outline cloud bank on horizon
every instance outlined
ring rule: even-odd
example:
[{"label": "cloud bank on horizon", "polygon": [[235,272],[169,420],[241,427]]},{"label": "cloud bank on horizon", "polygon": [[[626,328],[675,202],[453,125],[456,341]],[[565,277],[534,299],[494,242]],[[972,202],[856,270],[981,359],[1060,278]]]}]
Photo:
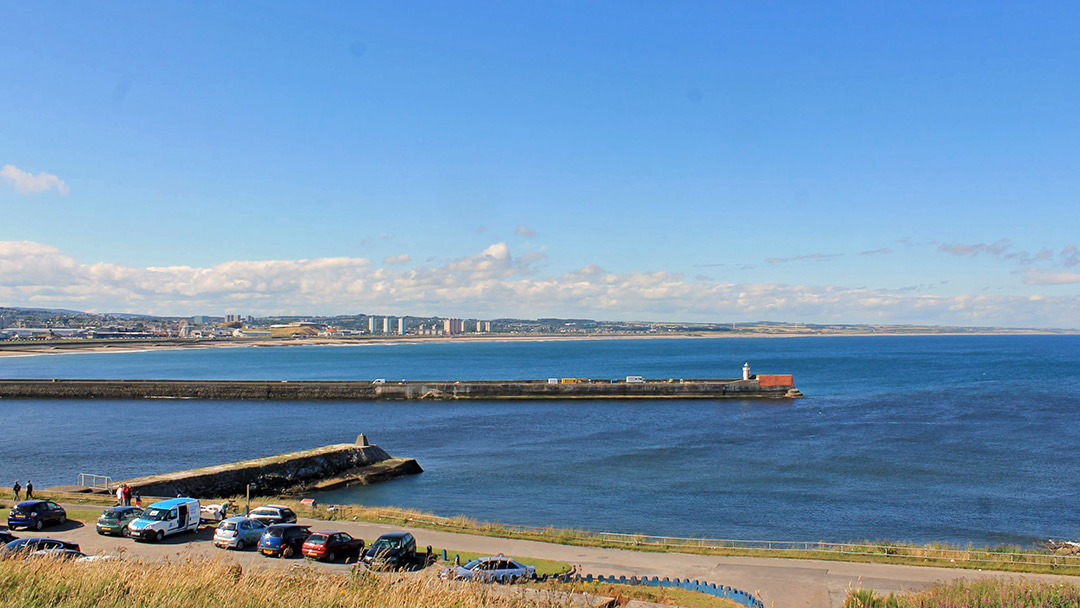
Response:
[{"label": "cloud bank on horizon", "polygon": [[[612,273],[594,264],[554,276],[540,276],[535,266],[544,256],[535,252],[515,257],[506,243],[496,243],[478,253],[436,266],[398,267],[408,256],[386,259],[382,268],[363,258],[344,257],[290,260],[232,261],[205,268],[181,266],[143,268],[111,263],[84,264],[55,247],[38,242],[0,242],[0,300],[10,305],[41,307],[74,307],[93,312],[130,312],[182,316],[211,313],[332,315],[361,312],[453,316],[587,316],[608,320],[729,321],[772,320],[833,323],[903,323],[1027,327],[1075,327],[1079,296],[954,295],[942,296],[917,293],[921,286],[893,290],[771,283],[716,283],[669,272]],[[1080,274],[1030,269],[1025,281],[1041,284],[1080,282]]]}]

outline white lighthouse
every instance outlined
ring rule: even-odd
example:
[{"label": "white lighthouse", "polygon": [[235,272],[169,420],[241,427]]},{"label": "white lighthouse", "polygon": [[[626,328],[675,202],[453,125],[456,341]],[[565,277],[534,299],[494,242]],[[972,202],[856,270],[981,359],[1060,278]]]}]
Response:
[{"label": "white lighthouse", "polygon": [[743,380],[749,380],[750,378],[750,367],[748,362],[746,362],[742,368],[743,372]]}]

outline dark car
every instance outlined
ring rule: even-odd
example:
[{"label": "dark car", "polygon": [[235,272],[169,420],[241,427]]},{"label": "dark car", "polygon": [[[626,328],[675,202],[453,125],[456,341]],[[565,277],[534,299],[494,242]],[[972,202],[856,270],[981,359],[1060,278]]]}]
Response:
[{"label": "dark car", "polygon": [[300,554],[303,545],[311,533],[308,526],[295,524],[275,524],[268,527],[258,542],[258,550],[265,555],[287,558]]},{"label": "dark car", "polygon": [[110,535],[123,536],[125,529],[130,522],[140,517],[143,513],[143,509],[137,507],[125,506],[116,506],[103,511],[96,522],[96,530],[99,535]]},{"label": "dark car", "polygon": [[0,554],[23,553],[29,554],[41,550],[80,550],[79,544],[50,538],[33,537],[20,539],[10,542],[0,548]]},{"label": "dark car", "polygon": [[402,531],[388,533],[381,536],[372,544],[363,557],[363,563],[368,567],[375,570],[403,568],[416,560],[416,541],[412,534]]},{"label": "dark car", "polygon": [[333,562],[340,556],[344,557],[353,556],[359,559],[363,552],[365,544],[362,539],[354,538],[347,533],[338,531],[320,531],[310,535],[302,546],[302,554],[306,557]]},{"label": "dark car", "polygon": [[0,531],[0,546],[5,545],[8,543],[18,539],[19,537],[13,535],[8,532],[4,531]]},{"label": "dark car", "polygon": [[287,523],[294,523],[298,520],[296,514],[289,507],[278,505],[265,505],[252,510],[247,517],[258,520],[267,525]]},{"label": "dark car", "polygon": [[45,500],[31,500],[21,502],[11,508],[8,518],[8,526],[10,530],[19,527],[40,530],[44,525],[53,523],[62,524],[66,522],[66,512],[63,507],[51,501]]}]

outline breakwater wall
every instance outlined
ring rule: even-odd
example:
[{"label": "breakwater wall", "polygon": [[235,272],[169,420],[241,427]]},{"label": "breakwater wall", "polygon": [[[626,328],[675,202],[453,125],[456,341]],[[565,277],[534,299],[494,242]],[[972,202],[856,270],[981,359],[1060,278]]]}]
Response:
[{"label": "breakwater wall", "polygon": [[761,375],[748,379],[651,379],[634,382],[588,379],[478,381],[290,381],[169,380],[116,380],[28,379],[0,380],[0,399],[133,399],[156,398],[218,400],[396,400],[601,399],[636,399],[801,398],[790,375]]},{"label": "breakwater wall", "polygon": [[125,483],[145,496],[189,496],[197,498],[225,497],[245,494],[249,485],[253,495],[296,495],[306,491],[329,489],[342,486],[375,483],[423,471],[414,459],[392,457],[378,445],[369,445],[362,435],[355,444],[338,444],[263,458],[125,480],[115,483]]}]

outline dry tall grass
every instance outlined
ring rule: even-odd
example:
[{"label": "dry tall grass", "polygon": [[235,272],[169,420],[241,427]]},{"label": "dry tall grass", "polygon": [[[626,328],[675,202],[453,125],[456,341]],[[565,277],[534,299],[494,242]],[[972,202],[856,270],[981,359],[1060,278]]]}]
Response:
[{"label": "dry tall grass", "polygon": [[927,590],[922,592],[900,595],[881,596],[868,589],[850,590],[843,608],[1077,608],[1080,604],[1080,588],[1072,583],[1031,580],[1008,580],[1000,578],[988,578],[974,581],[963,580],[937,583]]},{"label": "dry tall grass", "polygon": [[330,608],[334,607],[379,608],[449,607],[462,608],[504,608],[537,607],[535,603],[494,594],[484,586],[448,583],[433,577],[383,578],[372,575],[350,576],[320,572],[302,566],[285,571],[266,569],[243,569],[237,564],[218,560],[153,563],[118,561],[83,563],[44,559],[27,560],[16,558],[0,560],[0,606],[35,608],[254,608]]}]

